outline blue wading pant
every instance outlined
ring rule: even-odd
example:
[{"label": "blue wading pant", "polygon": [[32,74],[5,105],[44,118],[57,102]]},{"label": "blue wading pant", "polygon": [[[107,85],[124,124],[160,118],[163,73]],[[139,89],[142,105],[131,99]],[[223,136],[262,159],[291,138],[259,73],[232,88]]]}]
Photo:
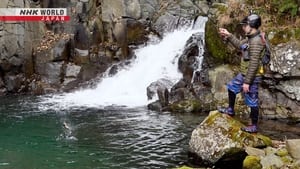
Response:
[{"label": "blue wading pant", "polygon": [[250,107],[257,107],[259,106],[258,91],[259,83],[260,83],[262,78],[260,77],[255,77],[255,78],[253,82],[250,86],[249,88],[249,92],[247,93],[245,93],[241,91],[243,90],[242,88],[244,81],[244,76],[240,73],[230,81],[227,85],[228,90],[229,90],[237,94],[241,92],[242,92],[243,96],[244,96],[244,100],[246,105]]}]

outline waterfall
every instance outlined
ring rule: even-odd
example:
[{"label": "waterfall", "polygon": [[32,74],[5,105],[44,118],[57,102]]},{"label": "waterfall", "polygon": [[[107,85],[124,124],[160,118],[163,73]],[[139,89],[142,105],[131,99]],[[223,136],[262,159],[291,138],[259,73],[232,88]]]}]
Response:
[{"label": "waterfall", "polygon": [[132,62],[131,64],[118,71],[118,73],[111,77],[108,76],[103,78],[96,88],[92,89],[86,89],[60,95],[55,95],[48,98],[46,102],[55,103],[56,106],[65,108],[71,106],[79,106],[97,107],[115,105],[120,106],[137,107],[146,105],[151,101],[147,100],[146,89],[151,83],[159,79],[164,78],[168,79],[176,83],[182,76],[177,67],[178,56],[182,53],[186,42],[193,33],[200,32],[204,32],[205,23],[208,18],[202,17],[198,17],[192,28],[175,30],[174,32],[167,33],[160,42],[147,45],[136,50],[135,51],[136,58]]}]

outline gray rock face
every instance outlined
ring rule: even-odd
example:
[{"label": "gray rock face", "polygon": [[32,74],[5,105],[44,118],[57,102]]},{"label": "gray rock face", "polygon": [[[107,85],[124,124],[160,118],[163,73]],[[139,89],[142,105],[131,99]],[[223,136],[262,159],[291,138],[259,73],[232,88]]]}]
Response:
[{"label": "gray rock face", "polygon": [[153,18],[154,15],[159,8],[159,4],[158,0],[150,0],[152,1],[146,0],[140,0],[141,10],[142,14],[142,18],[147,19],[147,18],[149,19]]},{"label": "gray rock face", "polygon": [[51,63],[47,63],[41,64],[37,66],[40,72],[38,73],[41,75],[42,81],[48,84],[57,85],[59,85],[61,82],[62,74],[63,68],[62,70],[63,62],[53,62]]},{"label": "gray rock face", "polygon": [[276,57],[272,58],[271,65],[271,70],[276,73],[280,75],[280,77],[284,78],[288,78],[288,80],[282,80],[277,86],[276,84],[276,88],[286,94],[290,99],[300,101],[300,82],[298,78],[300,77],[300,43],[298,42],[288,42],[290,43],[282,44],[277,45],[279,46],[274,47],[275,55]]},{"label": "gray rock face", "polygon": [[[273,79],[268,79],[265,81],[269,88],[271,88],[271,91],[266,90],[262,90],[260,95],[261,105],[263,109],[262,113],[271,118],[288,118],[300,119],[300,70],[300,43],[292,41],[287,43],[278,45],[273,47],[271,51],[275,53],[271,59],[271,64],[270,68],[273,73]],[[274,92],[274,89],[278,91],[280,92]]]},{"label": "gray rock face", "polygon": [[278,73],[283,76],[288,77],[299,77],[300,75],[300,70],[299,72],[300,66],[300,43],[298,42],[288,42],[290,43],[280,44],[274,47],[275,56],[277,57],[272,58],[271,65],[271,70],[274,72]]},{"label": "gray rock face", "polygon": [[75,48],[77,48],[83,50],[88,50],[90,46],[89,39],[90,38],[88,33],[84,25],[82,24],[84,23],[79,23],[75,26],[74,37],[74,44]]},{"label": "gray rock face", "polygon": [[6,75],[4,79],[5,79],[5,83],[7,87],[6,88],[8,92],[18,92],[22,89],[22,85],[24,85],[24,79],[25,79],[24,75],[20,74],[18,75]]},{"label": "gray rock face", "polygon": [[161,1],[160,4],[159,9],[157,13],[154,17],[154,26],[157,31],[161,34],[163,34],[166,32],[172,31],[177,28],[182,28],[182,27],[187,25],[192,22],[195,16],[194,13],[199,13],[199,9],[202,9],[202,7],[195,4],[190,0],[185,0],[187,1],[178,1],[174,3],[169,1]]}]

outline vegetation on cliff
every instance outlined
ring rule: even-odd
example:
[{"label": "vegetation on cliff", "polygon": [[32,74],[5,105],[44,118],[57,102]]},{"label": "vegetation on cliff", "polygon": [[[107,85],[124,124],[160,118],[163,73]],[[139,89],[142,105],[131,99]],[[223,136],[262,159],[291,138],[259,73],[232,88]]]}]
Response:
[{"label": "vegetation on cliff", "polygon": [[261,29],[269,34],[269,37],[272,44],[277,44],[287,42],[291,40],[300,40],[300,32],[299,25],[300,27],[299,8],[300,2],[296,0],[260,0],[256,1],[246,0],[245,2],[230,0],[228,2],[228,7],[224,10],[223,8],[219,9],[220,13],[218,17],[219,25],[227,27],[230,31],[234,31],[238,29],[237,23],[241,20],[251,12],[259,14],[262,18],[262,25]]}]

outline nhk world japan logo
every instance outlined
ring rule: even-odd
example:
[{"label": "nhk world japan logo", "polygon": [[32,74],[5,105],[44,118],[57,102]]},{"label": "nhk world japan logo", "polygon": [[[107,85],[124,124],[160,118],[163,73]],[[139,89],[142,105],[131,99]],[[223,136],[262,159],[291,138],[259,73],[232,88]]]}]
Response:
[{"label": "nhk world japan logo", "polygon": [[69,21],[71,17],[67,15],[67,9],[65,8],[0,8],[0,21],[56,21],[60,22]]}]

